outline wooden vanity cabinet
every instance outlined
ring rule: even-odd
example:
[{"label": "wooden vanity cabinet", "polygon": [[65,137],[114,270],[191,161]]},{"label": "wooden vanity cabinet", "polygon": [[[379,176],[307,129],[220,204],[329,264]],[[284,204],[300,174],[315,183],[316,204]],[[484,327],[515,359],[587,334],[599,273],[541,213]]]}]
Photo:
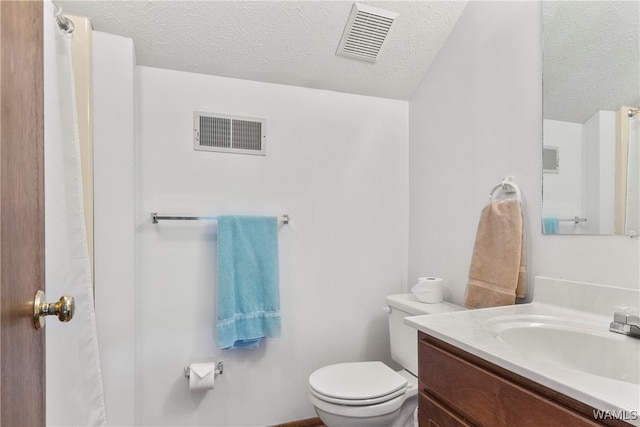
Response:
[{"label": "wooden vanity cabinet", "polygon": [[419,427],[449,427],[472,426],[501,427],[539,427],[630,426],[622,420],[595,420],[593,416],[593,408],[464,351],[421,332],[419,332]]}]

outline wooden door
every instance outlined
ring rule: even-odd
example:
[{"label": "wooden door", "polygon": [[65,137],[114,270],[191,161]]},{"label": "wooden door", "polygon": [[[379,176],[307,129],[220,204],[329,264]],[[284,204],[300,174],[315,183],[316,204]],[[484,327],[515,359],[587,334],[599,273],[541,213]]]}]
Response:
[{"label": "wooden door", "polygon": [[33,299],[36,291],[44,288],[44,246],[43,109],[43,26],[41,1],[14,1],[0,0],[0,275],[0,426],[45,426],[45,339],[43,330],[36,331],[32,323]]}]

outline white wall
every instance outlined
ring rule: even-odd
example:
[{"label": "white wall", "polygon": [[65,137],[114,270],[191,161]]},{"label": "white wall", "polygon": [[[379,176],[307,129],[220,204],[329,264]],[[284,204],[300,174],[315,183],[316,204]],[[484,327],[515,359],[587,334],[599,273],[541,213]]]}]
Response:
[{"label": "white wall", "polygon": [[[386,318],[380,309],[385,294],[406,290],[419,276],[429,274],[448,278],[452,300],[461,303],[479,214],[491,187],[506,175],[514,175],[524,194],[527,218],[529,277],[539,275],[638,288],[638,241],[618,236],[542,236],[540,229],[541,177],[541,33],[540,6],[530,2],[471,2],[411,103],[401,102],[147,68],[133,70],[132,45],[119,37],[95,35],[96,57],[104,55],[96,70],[96,280],[97,312],[110,425],[265,425],[314,416],[306,394],[306,378],[314,368],[333,362],[372,359],[389,360]],[[280,230],[283,336],[252,352],[219,352],[214,341],[215,224],[150,224],[148,215],[153,209],[166,214],[289,213],[293,222]],[[268,157],[193,152],[191,130],[193,109],[268,118]],[[204,360],[225,360],[225,371],[214,390],[202,395],[189,392],[181,370],[186,363]],[[138,146],[132,133],[136,93],[139,98]]]},{"label": "white wall", "polygon": [[558,174],[548,173],[543,174],[544,188],[544,196],[543,217],[572,218],[576,216],[587,218],[586,222],[575,224],[568,221],[560,221],[558,234],[614,234],[614,228],[615,113],[615,112],[599,111],[583,124],[544,119],[543,132],[545,144],[559,147],[560,166]]},{"label": "white wall", "polygon": [[[386,295],[400,292],[406,283],[408,214],[408,102],[395,101],[157,69],[138,67],[139,94],[139,161],[136,168],[140,181],[140,213],[136,221],[140,248],[137,314],[136,421],[144,425],[264,425],[315,416],[307,395],[307,377],[314,369],[330,363],[372,359],[389,360],[386,316],[381,309]],[[280,285],[282,305],[282,338],[268,339],[257,351],[218,350],[215,341],[216,223],[150,223],[149,212],[165,214],[214,215],[229,213],[291,215],[291,224],[280,227]],[[194,110],[263,118],[267,120],[267,156],[258,156],[194,151],[192,128]],[[225,371],[215,389],[205,394],[189,392],[181,367],[199,360],[225,360]]]},{"label": "white wall", "polygon": [[504,176],[513,174],[524,195],[528,241],[528,276],[540,275],[633,288],[639,288],[638,240],[620,236],[542,236],[541,219],[542,61],[540,2],[488,2],[476,1],[469,4],[410,103],[410,205],[409,284],[426,273],[446,278],[450,285],[450,295],[455,302],[462,302],[479,213],[487,200],[489,190]]},{"label": "white wall", "polygon": [[[96,190],[96,305],[109,425],[267,425],[315,416],[307,396],[307,377],[314,369],[330,363],[361,360],[390,360],[386,316],[381,309],[386,295],[406,289],[408,213],[408,102],[404,102],[139,67],[135,70],[132,40],[95,32]],[[216,232],[215,223],[150,223],[149,213],[154,210],[164,214],[209,215],[232,213],[291,215],[291,224],[280,229],[282,338],[270,339],[256,351],[219,351],[215,343]],[[267,118],[267,157],[193,151],[192,114],[196,110]],[[182,366],[203,360],[225,360],[225,374],[218,379],[216,389],[204,394],[189,392]]]},{"label": "white wall", "polygon": [[135,195],[135,148],[136,136],[134,68],[135,64],[134,46],[131,39],[94,31],[94,167],[95,297],[96,320],[98,333],[108,424],[115,426],[133,425],[135,412],[135,324],[136,302]]},{"label": "white wall", "polygon": [[588,220],[587,233],[614,234],[614,220],[615,202],[614,198],[615,180],[615,149],[616,139],[615,111],[599,111],[583,125],[584,177],[584,186],[585,214]]},{"label": "white wall", "polygon": [[[550,120],[544,120],[543,131],[545,145],[559,147],[559,173],[543,173],[544,189],[544,203],[543,207],[544,217],[571,218],[576,216],[587,217],[583,200],[583,148],[582,138],[583,134],[583,128],[582,124]],[[585,223],[575,224],[563,221],[559,223],[559,234],[579,232],[585,229]]]},{"label": "white wall", "polygon": [[[604,166],[600,161],[600,124],[599,115],[596,114],[584,123],[582,134],[583,163],[582,168],[584,185],[581,187],[583,192],[584,208],[583,214],[587,219],[586,227],[589,232],[595,233],[599,232],[602,211],[600,208],[601,201],[600,186],[600,179]],[[611,183],[613,189],[613,180]]]}]

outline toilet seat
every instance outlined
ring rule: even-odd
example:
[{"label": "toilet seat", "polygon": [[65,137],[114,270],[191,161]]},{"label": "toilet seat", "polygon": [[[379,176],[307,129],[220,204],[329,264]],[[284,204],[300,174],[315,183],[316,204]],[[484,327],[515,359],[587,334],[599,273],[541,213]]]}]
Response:
[{"label": "toilet seat", "polygon": [[400,410],[402,405],[405,400],[405,396],[399,396],[390,400],[378,404],[358,406],[335,404],[315,397],[314,395],[310,395],[309,397],[312,404],[317,408],[331,414],[355,418],[361,418],[383,416]]},{"label": "toilet seat", "polygon": [[315,371],[309,378],[309,387],[312,395],[326,402],[351,406],[359,406],[379,404],[401,396],[406,392],[408,380],[381,362],[375,361],[371,362],[343,363],[326,366]]},{"label": "toilet seat", "polygon": [[372,405],[386,402],[394,398],[402,395],[406,393],[407,387],[401,389],[387,395],[381,396],[375,398],[359,399],[341,399],[328,396],[322,394],[317,392],[313,388],[309,387],[310,393],[319,399],[323,400],[323,401],[342,405],[353,406],[359,406]]}]

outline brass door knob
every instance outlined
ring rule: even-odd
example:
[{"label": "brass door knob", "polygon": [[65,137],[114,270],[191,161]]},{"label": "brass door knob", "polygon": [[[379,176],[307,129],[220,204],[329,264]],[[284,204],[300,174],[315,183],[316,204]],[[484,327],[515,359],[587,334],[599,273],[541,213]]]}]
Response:
[{"label": "brass door knob", "polygon": [[61,322],[69,322],[73,317],[75,309],[74,297],[64,295],[55,303],[47,303],[45,293],[39,289],[36,294],[34,300],[33,321],[36,329],[42,329],[45,325],[45,316],[52,315],[56,315]]}]

